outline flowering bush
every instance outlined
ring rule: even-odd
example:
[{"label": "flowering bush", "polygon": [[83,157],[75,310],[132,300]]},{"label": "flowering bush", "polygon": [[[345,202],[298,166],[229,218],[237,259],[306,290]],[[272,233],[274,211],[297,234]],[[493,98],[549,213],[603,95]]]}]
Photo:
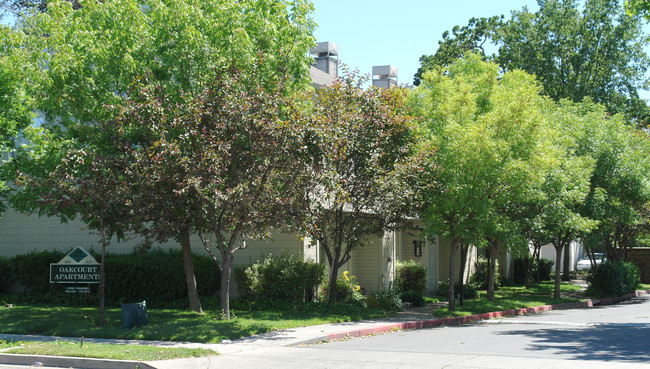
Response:
[{"label": "flowering bush", "polygon": [[[336,301],[362,301],[364,298],[361,292],[361,288],[357,282],[356,277],[350,274],[349,271],[344,271],[341,276],[338,277],[336,281]],[[320,301],[327,301],[328,287],[328,282],[326,281],[320,288]]]}]

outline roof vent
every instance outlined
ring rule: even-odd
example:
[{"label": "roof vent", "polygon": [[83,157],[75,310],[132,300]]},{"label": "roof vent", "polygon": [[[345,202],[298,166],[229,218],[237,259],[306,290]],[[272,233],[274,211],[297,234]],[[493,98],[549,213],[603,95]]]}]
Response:
[{"label": "roof vent", "polygon": [[381,66],[372,66],[372,82],[373,86],[381,88],[385,88],[396,87],[397,83],[398,71],[396,67],[389,65],[385,65]]},{"label": "roof vent", "polygon": [[310,54],[314,57],[315,61],[314,66],[318,69],[337,78],[338,74],[338,45],[331,42],[319,42],[315,47],[310,50]]}]

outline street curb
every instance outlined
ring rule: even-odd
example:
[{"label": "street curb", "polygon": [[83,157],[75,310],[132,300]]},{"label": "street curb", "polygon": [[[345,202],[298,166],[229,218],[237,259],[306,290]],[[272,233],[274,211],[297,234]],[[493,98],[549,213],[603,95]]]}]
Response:
[{"label": "street curb", "polygon": [[[515,309],[458,317],[439,319],[400,322],[377,326],[372,328],[358,329],[352,329],[305,340],[292,345],[312,344],[332,340],[363,337],[369,335],[388,332],[395,330],[418,329],[461,324],[501,317],[524,315],[556,310],[587,308],[613,304],[636,297],[650,294],[650,289],[646,290],[640,290],[627,295],[611,298],[603,298],[599,300],[588,300],[574,303],[551,305],[529,308]],[[35,362],[41,362],[43,366],[60,367],[81,367],[89,369],[156,369],[148,363],[136,361],[54,356],[14,354],[0,353],[0,364],[33,366]]]},{"label": "street curb", "polygon": [[642,296],[650,294],[650,289],[646,290],[638,290],[633,293],[621,296],[609,298],[602,298],[598,300],[594,300],[594,304],[597,305],[609,305],[617,303],[626,300],[636,297]]},{"label": "street curb", "polygon": [[410,321],[399,323],[394,323],[376,327],[363,329],[343,331],[304,341],[297,344],[311,344],[331,340],[336,340],[350,338],[357,338],[369,335],[388,332],[394,330],[418,329],[463,324],[477,321],[503,317],[525,315],[555,310],[575,309],[584,308],[592,308],[596,306],[611,305],[632,298],[650,294],[650,289],[648,290],[640,290],[630,294],[612,298],[603,298],[599,300],[589,300],[573,303],[539,306],[539,307],[515,309],[471,315],[467,316],[437,319],[414,321]]},{"label": "street curb", "polygon": [[37,355],[11,354],[0,354],[0,363],[11,365],[23,365],[32,367],[37,362],[42,363],[42,366],[70,368],[68,367],[82,367],[85,369],[157,369],[143,362],[124,360],[112,360],[88,358],[55,356]]}]

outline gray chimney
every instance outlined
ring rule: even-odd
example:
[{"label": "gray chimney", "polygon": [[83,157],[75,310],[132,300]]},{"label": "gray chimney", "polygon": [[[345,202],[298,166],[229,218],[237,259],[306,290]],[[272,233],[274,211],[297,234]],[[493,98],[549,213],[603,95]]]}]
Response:
[{"label": "gray chimney", "polygon": [[389,65],[385,65],[381,66],[372,66],[372,82],[373,86],[380,88],[388,88],[397,86],[397,81],[398,71],[396,67]]},{"label": "gray chimney", "polygon": [[310,50],[310,54],[314,57],[315,61],[314,66],[318,69],[332,76],[337,77],[338,75],[338,45],[330,42],[319,42],[316,46]]}]

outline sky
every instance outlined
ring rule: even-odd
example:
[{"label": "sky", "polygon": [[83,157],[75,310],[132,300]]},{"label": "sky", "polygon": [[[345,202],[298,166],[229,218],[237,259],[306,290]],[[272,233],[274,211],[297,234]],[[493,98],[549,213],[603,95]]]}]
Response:
[{"label": "sky", "polygon": [[413,84],[413,77],[419,66],[419,57],[425,54],[430,55],[435,53],[443,32],[450,30],[456,25],[465,26],[472,17],[489,17],[495,15],[505,15],[508,20],[512,10],[520,10],[526,5],[531,12],[539,10],[536,0],[500,0],[496,1],[478,0],[404,0],[400,1],[378,0],[312,0],[315,8],[314,19],[318,25],[314,33],[317,41],[329,41],[338,45],[339,59],[353,69],[357,68],[363,74],[371,73],[372,66],[381,65],[391,65],[398,68],[398,83]]}]

